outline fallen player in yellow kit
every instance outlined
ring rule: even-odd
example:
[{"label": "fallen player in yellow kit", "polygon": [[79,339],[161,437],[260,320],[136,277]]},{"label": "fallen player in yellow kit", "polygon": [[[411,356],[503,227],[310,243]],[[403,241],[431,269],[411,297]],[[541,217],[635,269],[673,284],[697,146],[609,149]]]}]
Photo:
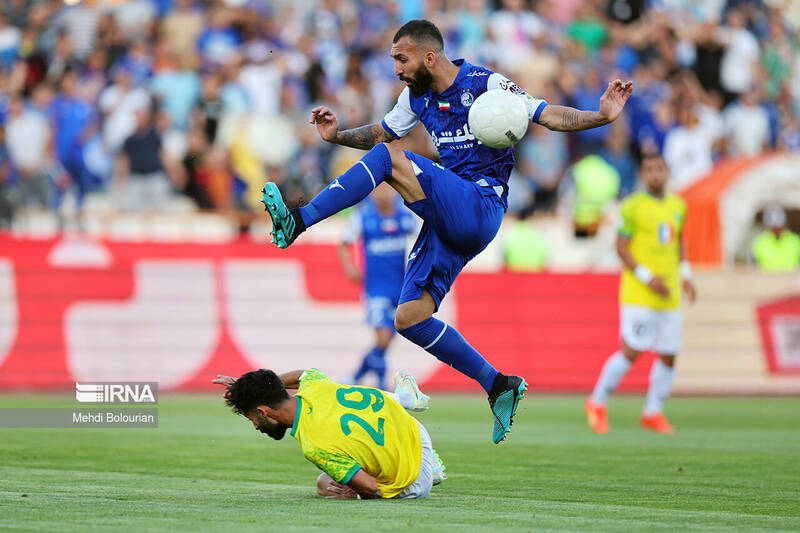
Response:
[{"label": "fallen player in yellow kit", "polygon": [[234,411],[247,417],[259,431],[279,441],[288,429],[300,446],[304,456],[324,472],[317,479],[317,494],[330,498],[425,498],[433,487],[445,478],[443,464],[433,449],[430,437],[422,424],[404,410],[427,410],[428,397],[419,391],[414,376],[401,372],[395,376],[396,390],[392,393],[369,387],[348,386],[336,383],[316,369],[294,371],[279,375],[270,370],[262,369],[245,373],[238,379],[227,376],[219,376],[211,382],[226,386],[225,401]]}]

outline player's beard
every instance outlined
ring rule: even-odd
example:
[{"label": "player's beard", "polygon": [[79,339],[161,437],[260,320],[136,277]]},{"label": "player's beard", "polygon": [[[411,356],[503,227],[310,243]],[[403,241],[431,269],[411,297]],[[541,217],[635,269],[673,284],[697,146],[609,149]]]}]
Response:
[{"label": "player's beard", "polygon": [[408,86],[412,96],[419,98],[429,89],[432,83],[433,79],[432,75],[428,69],[422,64],[413,74],[413,78],[401,78],[402,81],[410,82]]}]

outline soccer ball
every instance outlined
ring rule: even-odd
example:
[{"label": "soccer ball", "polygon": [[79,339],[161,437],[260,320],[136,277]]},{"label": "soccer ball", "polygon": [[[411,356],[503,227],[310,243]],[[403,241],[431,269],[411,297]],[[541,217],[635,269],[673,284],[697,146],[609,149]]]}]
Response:
[{"label": "soccer ball", "polygon": [[470,108],[468,116],[469,127],[473,134],[484,144],[493,148],[506,148],[520,141],[527,130],[529,119],[525,105],[516,95],[508,91],[500,89],[494,89],[481,94],[474,102]]}]

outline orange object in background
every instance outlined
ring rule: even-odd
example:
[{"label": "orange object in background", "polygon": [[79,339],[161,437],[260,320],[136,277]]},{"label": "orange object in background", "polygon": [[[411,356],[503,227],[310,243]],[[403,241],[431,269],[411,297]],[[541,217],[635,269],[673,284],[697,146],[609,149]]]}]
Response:
[{"label": "orange object in background", "polygon": [[688,258],[693,264],[718,265],[722,264],[722,233],[720,217],[720,199],[726,189],[746,170],[761,162],[767,156],[762,156],[754,158],[727,160],[717,165],[708,176],[685,189],[680,194],[687,203],[687,216],[683,231],[683,235],[686,245]]}]

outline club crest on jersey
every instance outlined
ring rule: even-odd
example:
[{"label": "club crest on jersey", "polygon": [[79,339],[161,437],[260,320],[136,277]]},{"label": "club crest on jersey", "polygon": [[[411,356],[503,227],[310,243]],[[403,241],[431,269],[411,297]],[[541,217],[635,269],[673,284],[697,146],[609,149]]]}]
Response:
[{"label": "club crest on jersey", "polygon": [[450,103],[446,101],[437,101],[438,105],[438,109],[441,111],[450,109]]},{"label": "club crest on jersey", "polygon": [[400,230],[399,223],[394,219],[383,219],[380,224],[381,230],[386,233],[394,233]]},{"label": "club crest on jersey", "polygon": [[467,107],[471,106],[474,100],[473,95],[468,91],[464,91],[461,95],[461,102],[462,106]]},{"label": "club crest on jersey", "polygon": [[658,236],[659,242],[663,245],[669,244],[672,240],[673,236],[673,229],[671,224],[665,223],[661,223],[658,227]]}]

